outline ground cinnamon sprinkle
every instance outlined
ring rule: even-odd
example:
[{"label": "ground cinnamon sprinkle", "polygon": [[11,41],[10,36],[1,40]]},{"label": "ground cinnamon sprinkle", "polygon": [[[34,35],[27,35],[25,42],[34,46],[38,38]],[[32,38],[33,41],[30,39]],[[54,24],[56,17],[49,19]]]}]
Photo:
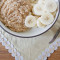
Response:
[{"label": "ground cinnamon sprinkle", "polygon": [[1,0],[0,3],[0,19],[5,25],[6,26],[13,31],[18,32],[22,32],[27,30],[30,29],[26,27],[24,23],[25,21],[26,16],[27,16],[32,9],[32,7],[29,0]]}]

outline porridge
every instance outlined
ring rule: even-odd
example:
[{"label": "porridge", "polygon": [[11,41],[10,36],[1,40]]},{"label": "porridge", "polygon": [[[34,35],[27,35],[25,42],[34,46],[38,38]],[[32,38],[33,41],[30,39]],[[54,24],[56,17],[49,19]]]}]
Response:
[{"label": "porridge", "polygon": [[46,26],[51,24],[54,20],[56,15],[57,10],[58,6],[57,8],[57,2],[56,4],[55,0],[0,0],[0,21],[7,27],[11,30],[17,32],[24,32],[34,27],[43,28],[47,27]]},{"label": "porridge", "polygon": [[0,15],[1,19],[0,19],[5,25],[6,26],[10,29],[16,32],[22,32],[28,30],[29,28],[24,25],[25,18],[29,13],[30,12],[32,7],[29,0],[1,0],[0,5],[0,12],[1,14]]}]

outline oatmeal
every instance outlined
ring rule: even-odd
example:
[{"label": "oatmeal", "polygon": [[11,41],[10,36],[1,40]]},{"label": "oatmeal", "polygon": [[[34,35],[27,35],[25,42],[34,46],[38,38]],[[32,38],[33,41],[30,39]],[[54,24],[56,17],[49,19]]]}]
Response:
[{"label": "oatmeal", "polygon": [[26,17],[29,13],[31,11],[32,7],[29,0],[1,0],[0,3],[0,19],[5,25],[6,26],[13,31],[18,32],[22,32],[28,30],[29,28],[25,26],[25,19]]}]

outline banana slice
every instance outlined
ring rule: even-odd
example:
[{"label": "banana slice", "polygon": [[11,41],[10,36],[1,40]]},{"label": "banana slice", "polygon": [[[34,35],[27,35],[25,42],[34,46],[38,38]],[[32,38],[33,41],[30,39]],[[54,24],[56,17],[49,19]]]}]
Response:
[{"label": "banana slice", "polygon": [[46,0],[38,0],[38,4],[45,4]]},{"label": "banana slice", "polygon": [[45,28],[47,26],[45,25],[40,22],[41,18],[41,17],[37,19],[37,26],[40,28]]},{"label": "banana slice", "polygon": [[36,24],[36,18],[34,16],[30,15],[26,17],[25,22],[25,26],[30,27],[30,28],[35,26]]},{"label": "banana slice", "polygon": [[53,12],[56,11],[57,7],[57,2],[56,4],[55,0],[48,0],[46,3],[46,8],[49,12]]},{"label": "banana slice", "polygon": [[[33,13],[36,15],[42,15],[43,14],[44,6],[41,4],[37,4],[35,5],[34,5],[33,9]],[[43,7],[43,8],[42,9],[42,7]]]},{"label": "banana slice", "polygon": [[54,20],[54,16],[50,13],[49,12],[45,13],[41,16],[40,21],[42,24],[47,25],[51,24]]}]

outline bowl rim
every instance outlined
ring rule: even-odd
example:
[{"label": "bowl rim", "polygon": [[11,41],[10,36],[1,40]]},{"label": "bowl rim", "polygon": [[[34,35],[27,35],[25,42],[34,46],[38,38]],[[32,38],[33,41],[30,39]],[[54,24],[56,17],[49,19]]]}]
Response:
[{"label": "bowl rim", "polygon": [[58,0],[59,5],[58,14],[56,18],[54,23],[53,23],[51,27],[50,27],[45,31],[42,33],[32,36],[25,37],[23,36],[14,35],[14,34],[9,32],[0,25],[1,28],[6,32],[11,35],[16,36],[14,37],[25,38],[31,38],[39,36],[43,34],[53,27],[53,26],[56,22],[59,16],[60,10],[60,1]]}]

